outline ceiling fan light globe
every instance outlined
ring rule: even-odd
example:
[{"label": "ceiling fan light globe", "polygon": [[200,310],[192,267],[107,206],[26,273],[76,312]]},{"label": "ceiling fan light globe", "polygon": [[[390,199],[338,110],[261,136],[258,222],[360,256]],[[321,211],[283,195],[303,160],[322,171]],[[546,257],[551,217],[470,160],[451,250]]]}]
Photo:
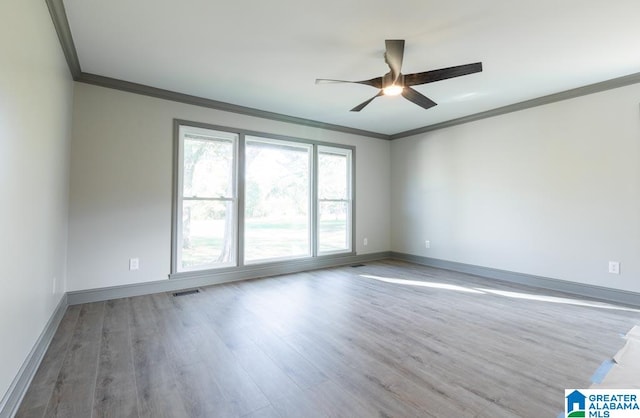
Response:
[{"label": "ceiling fan light globe", "polygon": [[391,96],[396,96],[401,94],[404,88],[403,86],[395,85],[390,85],[392,86],[385,87],[383,90],[384,95]]}]

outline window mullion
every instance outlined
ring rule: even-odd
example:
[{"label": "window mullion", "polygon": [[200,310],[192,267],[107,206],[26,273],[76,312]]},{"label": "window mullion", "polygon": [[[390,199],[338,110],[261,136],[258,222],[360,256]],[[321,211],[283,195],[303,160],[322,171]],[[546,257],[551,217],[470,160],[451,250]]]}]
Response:
[{"label": "window mullion", "polygon": [[350,199],[318,199],[319,202],[336,202],[341,203],[339,202],[346,203],[350,202]]},{"label": "window mullion", "polygon": [[203,197],[193,196],[191,197],[182,197],[183,202],[184,201],[234,201],[234,197],[221,197],[217,198]]},{"label": "window mullion", "polygon": [[312,220],[312,226],[311,231],[312,235],[311,239],[312,247],[312,257],[318,257],[319,238],[319,234],[318,230],[319,226],[318,213],[319,202],[318,195],[318,161],[319,147],[315,143],[313,146],[313,152],[312,173],[311,202],[313,202],[311,206]]},{"label": "window mullion", "polygon": [[237,213],[237,231],[236,250],[238,266],[243,266],[245,262],[244,246],[245,242],[245,192],[246,176],[245,177],[246,162],[245,145],[246,137],[242,132],[239,136],[237,151],[237,172],[236,170],[237,180],[236,184],[237,188],[237,203],[236,207]]}]

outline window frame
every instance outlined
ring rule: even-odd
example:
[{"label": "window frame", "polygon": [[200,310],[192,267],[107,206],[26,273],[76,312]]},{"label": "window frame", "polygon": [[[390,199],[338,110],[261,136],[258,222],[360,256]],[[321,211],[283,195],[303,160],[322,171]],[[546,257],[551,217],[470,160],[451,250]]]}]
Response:
[{"label": "window frame", "polygon": [[[237,250],[238,228],[238,147],[240,140],[239,135],[230,131],[206,128],[183,124],[177,126],[177,134],[175,150],[177,163],[175,175],[174,203],[173,230],[175,231],[172,240],[172,258],[171,269],[173,273],[197,272],[207,270],[217,270],[222,268],[238,266],[238,254]],[[231,206],[233,221],[232,238],[233,254],[230,262],[217,264],[215,263],[203,264],[193,268],[180,268],[182,261],[182,253],[179,249],[179,245],[182,241],[183,231],[178,224],[183,217],[184,201],[204,201],[231,202]],[[189,133],[205,137],[210,136],[213,141],[218,140],[232,142],[232,179],[231,196],[219,197],[187,197],[183,196],[184,179],[182,174],[184,170],[184,142],[183,127]],[[211,131],[218,134],[219,138],[210,135]],[[203,141],[208,140],[203,137]]]},{"label": "window frame", "polygon": [[[316,262],[326,259],[356,255],[356,146],[281,135],[178,119],[173,119],[174,140],[173,145],[172,208],[171,231],[171,257],[169,278],[186,278],[219,273],[231,273],[237,271],[250,271],[261,266],[272,268],[288,265],[292,262],[307,262],[312,269]],[[244,258],[245,208],[245,146],[247,137],[254,137],[260,139],[306,144],[311,145],[311,165],[309,169],[310,183],[310,204],[311,218],[310,239],[311,251],[309,256],[258,260],[247,263]],[[179,225],[182,201],[180,194],[182,193],[182,162],[180,130],[181,126],[192,128],[217,131],[238,136],[234,149],[234,167],[235,207],[234,244],[235,264],[227,266],[215,266],[204,269],[178,270],[179,254],[178,244],[181,232]],[[351,191],[349,229],[348,227],[350,247],[343,251],[319,252],[318,181],[318,161],[321,148],[343,150],[349,150],[351,159],[349,186]]]},{"label": "window frame", "polygon": [[242,248],[243,258],[243,265],[256,265],[273,262],[303,259],[307,259],[314,256],[314,238],[315,234],[314,215],[315,209],[313,200],[314,166],[316,147],[312,144],[305,142],[287,140],[270,138],[263,136],[250,135],[246,134],[243,139],[244,157],[243,166],[244,193],[243,196],[243,212],[242,216],[243,222],[243,232],[246,232],[246,207],[244,203],[246,202],[246,162],[247,142],[254,142],[268,144],[278,147],[307,149],[308,155],[308,162],[309,166],[308,175],[308,207],[309,211],[308,216],[308,229],[307,233],[308,245],[308,251],[306,255],[282,256],[249,260],[246,257],[246,236],[244,233],[242,238],[243,244]]},{"label": "window frame", "polygon": [[[346,180],[347,194],[346,198],[342,199],[330,198],[324,198],[320,196],[319,191],[315,193],[316,203],[315,208],[318,214],[317,224],[315,229],[316,233],[316,253],[318,256],[348,253],[352,252],[354,247],[353,218],[353,206],[354,174],[353,176],[354,164],[353,151],[349,148],[339,147],[324,145],[317,145],[315,155],[318,160],[315,179],[317,183],[320,179],[319,166],[320,153],[345,156],[347,160],[347,176]],[[341,249],[329,251],[320,251],[320,221],[319,217],[320,207],[322,202],[329,203],[347,203],[347,234],[346,241],[348,245],[347,249]]]}]

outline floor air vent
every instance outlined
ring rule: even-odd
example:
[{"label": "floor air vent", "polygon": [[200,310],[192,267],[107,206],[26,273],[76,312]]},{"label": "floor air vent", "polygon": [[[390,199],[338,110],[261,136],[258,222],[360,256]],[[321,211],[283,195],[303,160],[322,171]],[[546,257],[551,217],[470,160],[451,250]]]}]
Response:
[{"label": "floor air vent", "polygon": [[362,267],[366,265],[364,264],[354,264],[356,265],[351,265],[352,268]]},{"label": "floor air vent", "polygon": [[200,290],[198,289],[189,289],[191,290],[187,290],[176,292],[174,292],[173,295],[175,297],[189,295],[193,294],[200,293]]}]

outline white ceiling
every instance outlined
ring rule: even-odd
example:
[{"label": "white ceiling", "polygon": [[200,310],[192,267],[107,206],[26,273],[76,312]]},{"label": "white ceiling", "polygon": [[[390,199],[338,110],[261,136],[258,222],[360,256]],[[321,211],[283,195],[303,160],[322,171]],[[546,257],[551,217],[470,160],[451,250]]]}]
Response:
[{"label": "white ceiling", "polygon": [[[385,134],[398,133],[602,81],[640,72],[640,0],[528,0],[441,1],[423,0],[326,0],[322,1],[296,0],[63,0],[82,71],[232,104]],[[361,80],[381,76],[389,70],[383,59],[384,39],[406,39],[403,74],[483,61],[484,72],[415,87],[439,105],[427,111],[400,97],[380,97],[358,114],[348,110],[377,93],[373,87],[354,84],[314,85],[315,78]]]}]

